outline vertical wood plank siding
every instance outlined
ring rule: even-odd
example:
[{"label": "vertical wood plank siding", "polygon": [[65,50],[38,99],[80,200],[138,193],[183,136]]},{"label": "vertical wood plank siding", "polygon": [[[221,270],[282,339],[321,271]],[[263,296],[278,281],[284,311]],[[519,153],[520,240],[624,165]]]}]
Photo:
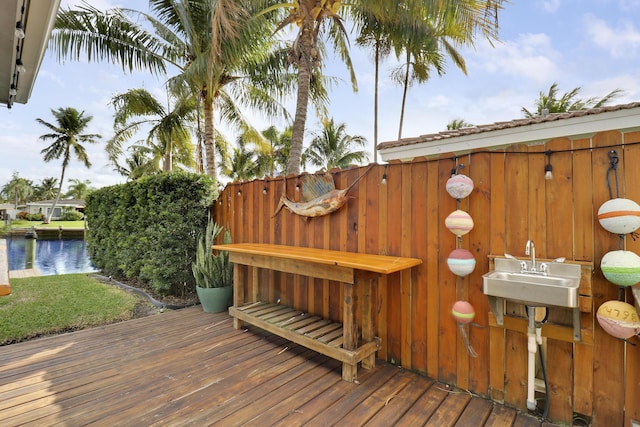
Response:
[{"label": "vertical wood plank siding", "polygon": [[[422,258],[423,262],[408,278],[394,273],[373,288],[378,335],[383,339],[378,357],[478,394],[526,410],[527,346],[526,335],[518,329],[497,325],[482,290],[482,275],[490,269],[489,255],[511,254],[523,258],[526,240],[533,238],[539,259],[563,257],[593,266],[592,286],[581,292],[583,342],[571,343],[557,335],[546,339],[552,421],[571,423],[574,413],[591,417],[595,425],[629,425],[630,420],[640,418],[640,340],[632,337],[635,347],[604,333],[594,315],[603,302],[617,298],[618,289],[603,277],[598,265],[607,251],[619,249],[619,238],[603,229],[597,221],[597,209],[610,198],[605,177],[609,168],[608,150],[615,149],[620,158],[617,171],[621,196],[640,201],[640,149],[640,132],[625,133],[610,130],[579,139],[557,138],[536,146],[516,145],[493,151],[480,150],[459,156],[447,154],[435,159],[415,158],[413,162],[374,166],[350,193],[348,203],[332,215],[304,220],[285,209],[272,216],[285,187],[282,177],[229,184],[211,207],[216,221],[230,230],[233,242],[263,242]],[[263,271],[251,286],[258,286],[263,300],[280,300],[296,308],[339,321],[342,315],[341,286],[329,281]],[[469,300],[476,310],[475,325],[466,330],[478,357],[470,357],[450,312],[452,304],[459,299]],[[470,250],[476,258],[476,271],[464,278],[457,278],[446,266],[447,255],[458,246]],[[469,197],[458,202],[448,195],[444,186],[454,167],[474,180],[475,188]],[[445,217],[458,208],[470,213],[475,223],[474,229],[459,241],[444,226]],[[366,171],[366,167],[332,172],[337,188],[345,188]],[[286,181],[286,195],[292,200],[300,200],[299,178],[290,176]],[[567,312],[560,310],[551,312],[552,322],[566,326]],[[640,254],[640,240],[626,239],[626,249]],[[544,166],[549,158],[553,168],[553,180],[544,181]],[[508,304],[508,314],[515,318],[522,315],[522,306]],[[630,291],[626,292],[627,301],[634,302]]]}]

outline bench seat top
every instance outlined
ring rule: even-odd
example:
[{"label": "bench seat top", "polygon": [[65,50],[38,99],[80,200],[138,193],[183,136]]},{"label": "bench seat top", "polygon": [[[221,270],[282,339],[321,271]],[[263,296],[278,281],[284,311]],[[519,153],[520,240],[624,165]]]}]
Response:
[{"label": "bench seat top", "polygon": [[314,248],[300,247],[274,244],[254,243],[236,243],[232,244],[213,245],[212,249],[229,251],[231,253],[239,253],[302,261],[348,268],[383,274],[389,274],[404,270],[422,264],[422,259],[351,252]]}]

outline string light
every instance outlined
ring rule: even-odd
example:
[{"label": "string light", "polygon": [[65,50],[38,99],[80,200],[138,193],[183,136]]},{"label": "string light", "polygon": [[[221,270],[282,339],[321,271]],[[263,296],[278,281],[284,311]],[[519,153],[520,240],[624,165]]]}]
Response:
[{"label": "string light", "polygon": [[21,20],[16,23],[15,32],[15,36],[19,39],[23,39],[25,36],[24,26]]},{"label": "string light", "polygon": [[16,71],[21,73],[25,73],[26,72],[26,68],[20,58],[19,57],[16,61]]},{"label": "string light", "polygon": [[387,184],[387,175],[386,173],[387,169],[387,165],[385,165],[381,181],[382,184],[385,185]]},{"label": "string light", "polygon": [[547,163],[545,166],[545,172],[544,179],[547,180],[552,180],[553,178],[552,170],[553,170],[552,166],[550,162],[552,151],[549,150],[545,152],[545,153],[547,157]]}]

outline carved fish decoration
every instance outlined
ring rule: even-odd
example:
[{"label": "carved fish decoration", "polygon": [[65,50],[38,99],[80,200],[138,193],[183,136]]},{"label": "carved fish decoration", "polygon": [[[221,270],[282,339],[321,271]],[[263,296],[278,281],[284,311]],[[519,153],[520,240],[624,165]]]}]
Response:
[{"label": "carved fish decoration", "polygon": [[[340,190],[336,189],[332,177],[328,174],[322,177],[307,177],[307,180],[303,181],[303,195],[310,199],[302,202],[294,202],[287,198],[286,193],[286,178],[284,178],[285,190],[272,217],[274,217],[285,207],[295,214],[305,217],[305,220],[310,217],[316,217],[326,215],[340,209],[347,202],[348,198],[347,194],[370,169],[374,165],[370,165],[357,179],[346,188]],[[318,191],[326,191],[318,195]]]}]

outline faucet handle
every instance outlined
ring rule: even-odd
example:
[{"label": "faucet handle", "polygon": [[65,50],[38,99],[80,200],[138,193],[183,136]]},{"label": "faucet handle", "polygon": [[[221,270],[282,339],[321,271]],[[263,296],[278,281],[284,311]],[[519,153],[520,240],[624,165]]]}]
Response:
[{"label": "faucet handle", "polygon": [[523,272],[527,271],[527,262],[525,261],[521,261],[520,263],[521,267],[521,271]]}]

